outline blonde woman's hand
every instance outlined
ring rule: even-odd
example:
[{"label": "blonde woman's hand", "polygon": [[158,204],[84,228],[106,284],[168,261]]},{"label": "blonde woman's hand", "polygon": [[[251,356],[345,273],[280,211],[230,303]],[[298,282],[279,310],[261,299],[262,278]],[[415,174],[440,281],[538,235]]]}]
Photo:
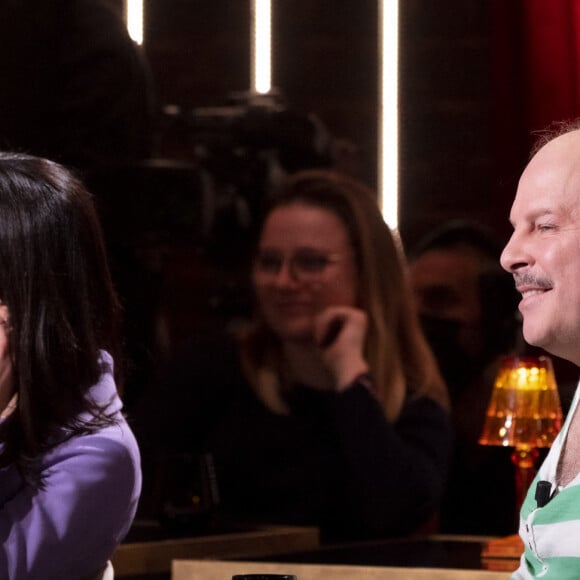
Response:
[{"label": "blonde woman's hand", "polygon": [[368,324],[366,312],[356,308],[341,306],[332,306],[325,309],[314,318],[314,336],[324,362],[334,377],[336,390],[341,391],[348,387],[357,376],[370,370],[364,355],[364,348]]}]

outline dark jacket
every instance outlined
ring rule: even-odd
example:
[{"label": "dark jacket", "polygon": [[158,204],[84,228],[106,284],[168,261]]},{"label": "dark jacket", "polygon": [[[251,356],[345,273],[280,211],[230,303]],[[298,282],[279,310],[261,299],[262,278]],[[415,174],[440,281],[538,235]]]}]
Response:
[{"label": "dark jacket", "polygon": [[[292,413],[285,415],[274,414],[258,400],[242,376],[234,343],[222,342],[212,345],[203,342],[191,345],[173,366],[172,371],[144,400],[138,419],[147,478],[152,478],[153,464],[161,459],[164,476],[172,471],[166,460],[180,453],[197,454],[210,453],[213,460],[222,515],[230,521],[320,526],[323,541],[373,537],[406,535],[429,518],[437,509],[443,493],[451,447],[451,428],[447,413],[428,397],[410,397],[395,425],[389,422],[373,392],[363,384],[354,384],[342,393],[322,391],[296,384],[287,399]],[[164,488],[157,504],[162,505],[173,491]]]}]

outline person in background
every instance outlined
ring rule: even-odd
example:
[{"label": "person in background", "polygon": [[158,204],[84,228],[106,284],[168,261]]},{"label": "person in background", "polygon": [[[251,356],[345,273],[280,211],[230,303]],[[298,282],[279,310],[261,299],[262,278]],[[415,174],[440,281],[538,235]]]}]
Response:
[{"label": "person in background", "polygon": [[51,161],[27,155],[2,152],[0,156],[0,435],[0,577],[15,580],[91,578],[102,570],[129,529],[136,510],[141,485],[140,458],[136,441],[124,418],[115,380],[122,377],[118,330],[119,306],[111,283],[100,226],[88,191],[67,169]]},{"label": "person in background", "polygon": [[[349,178],[323,169],[297,172],[273,198],[263,220],[253,262],[252,277],[256,300],[256,316],[249,324],[236,327],[233,339],[196,337],[174,361],[171,372],[159,379],[137,419],[143,450],[155,448],[143,461],[166,458],[161,468],[150,470],[165,475],[172,471],[167,459],[177,451],[210,455],[223,521],[247,524],[319,525],[323,542],[378,536],[400,536],[412,533],[432,519],[442,497],[451,449],[451,431],[446,388],[424,338],[411,299],[405,261],[398,243],[384,222],[372,191]],[[154,477],[157,495],[152,507],[171,504],[172,488]]]},{"label": "person in background", "polygon": [[[542,137],[536,150],[521,176],[510,214],[513,233],[502,253],[501,264],[513,277],[516,288],[522,297],[518,307],[523,317],[523,334],[526,342],[580,366],[580,122],[566,123]],[[566,580],[580,577],[580,545],[578,538],[580,523],[580,416],[577,409],[579,393],[577,389],[563,426],[529,489],[520,512],[520,533],[524,547],[519,567],[512,577],[517,580],[535,578]],[[543,482],[543,493],[536,495],[539,481]]]},{"label": "person in background", "polygon": [[[484,447],[478,444],[495,377],[502,357],[520,350],[521,340],[521,325],[517,310],[518,296],[510,276],[502,270],[499,261],[502,245],[491,230],[468,220],[451,220],[428,233],[417,243],[410,255],[411,283],[416,299],[423,329],[436,357],[450,393],[455,434],[455,454],[440,516],[441,531],[447,533],[502,535],[513,533],[517,524],[517,510],[514,485],[514,467],[510,458],[511,449]],[[475,494],[479,501],[472,502]]]}]

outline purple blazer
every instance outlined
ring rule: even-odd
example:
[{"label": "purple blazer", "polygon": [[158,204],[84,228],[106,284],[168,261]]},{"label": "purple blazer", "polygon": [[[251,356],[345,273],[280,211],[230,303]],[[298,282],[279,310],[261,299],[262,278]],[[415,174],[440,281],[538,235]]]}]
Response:
[{"label": "purple blazer", "polygon": [[104,566],[128,531],[135,514],[141,488],[140,456],[136,440],[121,412],[122,404],[118,396],[112,373],[113,363],[111,356],[102,352],[103,361],[108,368],[102,375],[98,383],[89,390],[89,397],[102,404],[108,404],[107,413],[113,413],[118,423],[91,434],[74,437],[58,445],[39,459],[44,489],[37,489],[26,484],[13,464],[0,470],[0,578],[14,580],[78,579],[95,573]]}]

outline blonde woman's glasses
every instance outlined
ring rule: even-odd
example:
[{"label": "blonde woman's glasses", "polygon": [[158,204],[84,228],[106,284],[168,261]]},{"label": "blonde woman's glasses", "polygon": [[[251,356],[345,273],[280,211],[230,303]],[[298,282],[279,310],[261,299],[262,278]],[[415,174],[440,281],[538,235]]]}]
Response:
[{"label": "blonde woman's glasses", "polygon": [[260,250],[254,258],[254,268],[257,273],[274,277],[279,274],[283,267],[285,262],[287,262],[291,274],[295,279],[303,282],[314,281],[322,275],[329,265],[338,262],[340,258],[339,254],[327,253],[310,250],[300,250],[289,257],[285,257],[279,252],[272,250]]}]

